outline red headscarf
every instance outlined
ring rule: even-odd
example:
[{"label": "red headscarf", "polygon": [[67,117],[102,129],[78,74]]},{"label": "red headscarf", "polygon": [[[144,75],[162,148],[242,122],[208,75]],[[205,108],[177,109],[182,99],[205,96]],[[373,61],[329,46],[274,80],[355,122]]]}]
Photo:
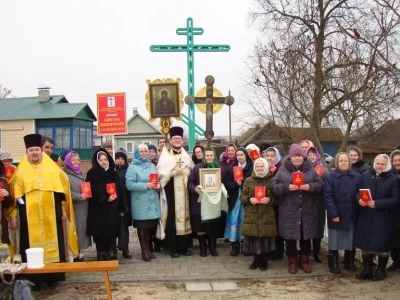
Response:
[{"label": "red headscarf", "polygon": [[[236,158],[236,156],[237,146],[233,143],[229,143],[231,144],[228,144],[225,150],[224,155],[224,160],[225,160],[227,164],[231,164]],[[234,153],[232,157],[228,157],[228,149],[229,147],[233,147],[234,149]]]}]

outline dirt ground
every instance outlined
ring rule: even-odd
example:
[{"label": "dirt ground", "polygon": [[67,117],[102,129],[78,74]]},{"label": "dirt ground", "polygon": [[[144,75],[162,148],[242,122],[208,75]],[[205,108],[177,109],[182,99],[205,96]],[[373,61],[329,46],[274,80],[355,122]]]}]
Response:
[{"label": "dirt ground", "polygon": [[[297,300],[310,299],[326,300],[337,299],[357,299],[368,300],[377,299],[381,300],[392,299],[400,299],[400,271],[395,274],[391,274],[386,280],[378,282],[367,281],[361,282],[355,279],[353,274],[334,276],[325,276],[302,278],[267,280],[255,280],[237,281],[240,290],[230,291],[196,292],[185,292],[185,283],[170,283],[166,282],[158,283],[121,283],[112,285],[113,300],[139,300],[162,299],[210,299],[214,300],[225,299],[283,299]],[[100,300],[107,299],[103,285],[97,284],[60,284],[54,288],[46,288],[40,292],[34,292],[35,299],[46,300],[74,300],[87,299]]]}]

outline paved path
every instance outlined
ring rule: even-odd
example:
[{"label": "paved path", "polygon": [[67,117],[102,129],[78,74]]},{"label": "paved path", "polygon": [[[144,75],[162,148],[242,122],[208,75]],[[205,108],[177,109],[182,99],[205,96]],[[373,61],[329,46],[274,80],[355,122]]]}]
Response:
[{"label": "paved path", "polygon": [[[219,239],[217,246],[219,257],[214,257],[209,254],[207,257],[200,257],[197,239],[194,240],[194,246],[191,257],[182,257],[173,259],[169,256],[169,252],[154,253],[158,257],[150,262],[141,261],[140,248],[135,230],[131,230],[130,235],[130,243],[129,248],[133,256],[132,260],[123,258],[120,251],[118,258],[120,263],[120,267],[118,271],[110,272],[110,281],[116,282],[171,281],[175,282],[180,281],[188,282],[257,279],[282,278],[290,276],[293,277],[301,277],[330,274],[327,265],[327,259],[322,263],[316,263],[310,258],[311,266],[314,271],[310,274],[306,274],[300,270],[296,275],[289,275],[287,271],[287,258],[280,261],[269,262],[269,270],[262,272],[259,269],[250,271],[249,266],[252,261],[252,257],[246,257],[242,255],[235,257],[229,256],[230,250],[230,243],[223,243],[223,239]],[[67,274],[67,278],[66,283],[76,283],[103,282],[102,274],[98,272],[92,273],[81,273]],[[85,260],[96,260],[96,255],[95,246],[82,252],[85,256]],[[326,253],[324,249],[324,255],[326,258]]]}]

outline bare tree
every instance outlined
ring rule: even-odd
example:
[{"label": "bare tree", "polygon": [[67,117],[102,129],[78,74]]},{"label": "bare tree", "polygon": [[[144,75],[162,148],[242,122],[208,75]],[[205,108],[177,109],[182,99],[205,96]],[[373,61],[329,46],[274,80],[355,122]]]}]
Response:
[{"label": "bare tree", "polygon": [[1,84],[0,86],[0,98],[6,98],[11,95],[12,91],[12,90],[2,86]]},{"label": "bare tree", "polygon": [[[376,25],[369,22],[373,16],[379,15],[379,7],[371,6],[368,2],[359,0],[298,0],[294,1],[272,0],[254,0],[258,5],[256,11],[252,13],[252,18],[261,24],[264,31],[270,31],[267,42],[258,44],[249,65],[253,73],[254,86],[261,95],[259,103],[274,118],[287,127],[307,124],[310,128],[313,141],[320,151],[322,151],[319,136],[321,126],[339,126],[346,132],[342,147],[347,144],[347,139],[353,132],[372,122],[377,123],[393,116],[398,106],[398,82],[394,67],[389,65],[377,49],[390,51],[395,45],[395,41],[388,38],[389,33],[398,28],[397,23],[384,31],[380,30],[380,38],[374,38],[374,47],[367,43],[362,44],[355,38],[359,32],[355,28],[364,28],[370,37],[377,34]],[[350,33],[349,28],[355,29]],[[258,108],[258,113],[263,110]]]}]

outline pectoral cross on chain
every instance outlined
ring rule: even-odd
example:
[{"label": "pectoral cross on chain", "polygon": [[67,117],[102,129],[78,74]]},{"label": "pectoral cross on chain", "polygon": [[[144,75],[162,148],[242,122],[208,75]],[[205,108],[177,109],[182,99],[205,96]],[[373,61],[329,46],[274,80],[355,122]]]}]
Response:
[{"label": "pectoral cross on chain", "polygon": [[176,166],[177,164],[178,168],[181,168],[183,163],[185,162],[181,160],[181,158],[179,158],[179,159],[176,163]]}]

